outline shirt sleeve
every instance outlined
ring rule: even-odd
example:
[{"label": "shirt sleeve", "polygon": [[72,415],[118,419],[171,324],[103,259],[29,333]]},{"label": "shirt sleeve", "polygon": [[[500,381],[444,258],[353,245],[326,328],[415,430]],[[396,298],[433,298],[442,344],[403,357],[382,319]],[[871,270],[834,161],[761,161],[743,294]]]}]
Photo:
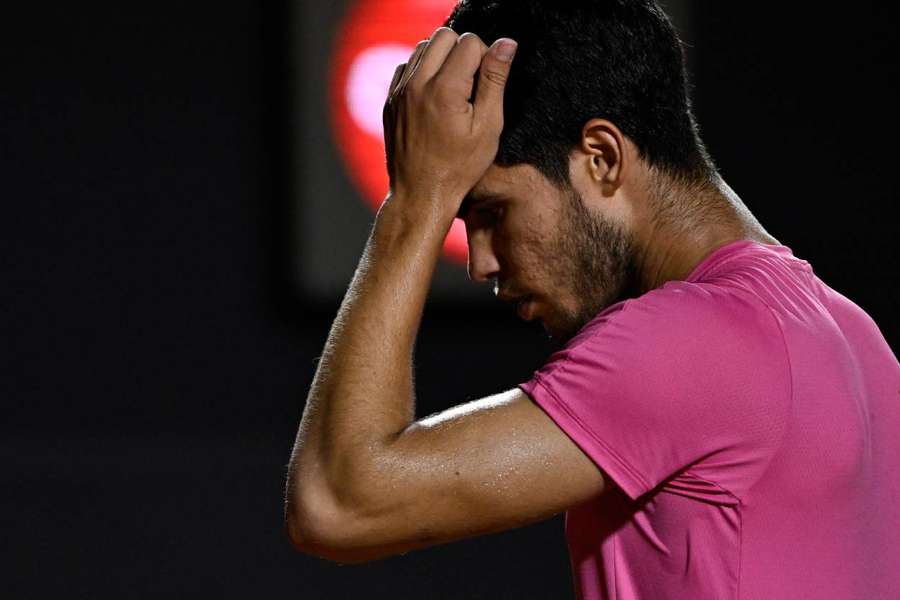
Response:
[{"label": "shirt sleeve", "polygon": [[690,469],[691,475],[739,497],[758,479],[782,438],[789,411],[791,383],[787,355],[778,324],[765,305],[756,300],[684,282],[674,282],[603,311],[525,383],[519,385],[594,462],[633,500]]}]

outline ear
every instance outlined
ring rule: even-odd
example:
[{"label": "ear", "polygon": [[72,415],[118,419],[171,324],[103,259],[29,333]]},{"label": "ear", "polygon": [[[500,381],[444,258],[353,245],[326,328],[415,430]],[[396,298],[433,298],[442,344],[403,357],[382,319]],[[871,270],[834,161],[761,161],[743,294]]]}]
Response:
[{"label": "ear", "polygon": [[581,140],[578,149],[584,160],[584,164],[587,169],[589,178],[601,186],[604,195],[612,195],[623,183],[630,167],[631,158],[627,151],[625,135],[612,123],[604,119],[591,119],[583,126]]}]

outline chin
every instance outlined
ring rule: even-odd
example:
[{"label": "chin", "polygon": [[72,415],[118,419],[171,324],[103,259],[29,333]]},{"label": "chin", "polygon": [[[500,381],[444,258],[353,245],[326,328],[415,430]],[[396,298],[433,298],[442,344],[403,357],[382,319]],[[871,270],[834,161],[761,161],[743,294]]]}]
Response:
[{"label": "chin", "polygon": [[562,345],[566,344],[582,327],[574,323],[561,323],[548,319],[541,318],[541,323],[545,332],[553,342]]},{"label": "chin", "polygon": [[592,308],[583,310],[578,313],[571,313],[561,312],[557,314],[552,314],[541,317],[540,319],[544,329],[552,341],[561,344],[565,344],[570,340],[601,311]]}]

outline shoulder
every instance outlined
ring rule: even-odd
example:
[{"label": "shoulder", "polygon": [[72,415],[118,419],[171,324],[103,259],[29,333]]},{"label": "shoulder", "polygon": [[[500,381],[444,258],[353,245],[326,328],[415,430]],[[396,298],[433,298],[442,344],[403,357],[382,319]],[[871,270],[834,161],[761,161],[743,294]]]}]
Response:
[{"label": "shoulder", "polygon": [[654,349],[671,351],[676,348],[683,352],[706,352],[715,347],[720,351],[738,346],[745,351],[751,346],[769,349],[782,343],[780,330],[768,307],[759,299],[738,289],[719,285],[678,281],[670,282],[637,298],[626,300],[600,313],[573,338],[563,352],[578,354],[592,351],[601,346],[616,345],[622,350],[633,347],[642,354],[653,353]]},{"label": "shoulder", "polygon": [[559,388],[589,390],[601,382],[624,395],[643,395],[652,390],[670,395],[685,395],[704,387],[710,392],[765,387],[759,392],[780,397],[789,390],[789,361],[780,327],[765,304],[749,295],[703,284],[674,282],[605,310],[581,330],[564,349],[554,354],[535,375],[535,381],[543,383],[555,382]]},{"label": "shoulder", "polygon": [[777,443],[782,427],[790,413],[792,384],[788,357],[779,325],[765,304],[745,293],[703,283],[675,282],[603,311],[576,336],[565,349],[556,355],[522,388],[542,405],[556,411],[558,422],[570,419],[596,444],[592,455],[633,498],[648,490],[686,466],[723,451],[737,452],[735,460],[741,460],[740,452],[758,452]]}]

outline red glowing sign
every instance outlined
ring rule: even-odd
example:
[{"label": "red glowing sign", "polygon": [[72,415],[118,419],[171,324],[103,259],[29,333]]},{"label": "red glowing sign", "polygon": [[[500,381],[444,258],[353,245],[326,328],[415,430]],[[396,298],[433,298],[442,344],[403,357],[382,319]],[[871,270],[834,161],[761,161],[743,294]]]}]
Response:
[{"label": "red glowing sign", "polygon": [[[430,36],[447,18],[455,4],[454,0],[359,0],[350,8],[339,29],[330,73],[331,115],[336,144],[354,181],[368,205],[375,211],[385,198],[389,184],[385,163],[382,117],[382,111],[389,84],[397,65],[407,61],[417,42]],[[464,223],[456,219],[444,243],[445,254],[453,261],[465,263],[467,259],[467,243]]]}]

